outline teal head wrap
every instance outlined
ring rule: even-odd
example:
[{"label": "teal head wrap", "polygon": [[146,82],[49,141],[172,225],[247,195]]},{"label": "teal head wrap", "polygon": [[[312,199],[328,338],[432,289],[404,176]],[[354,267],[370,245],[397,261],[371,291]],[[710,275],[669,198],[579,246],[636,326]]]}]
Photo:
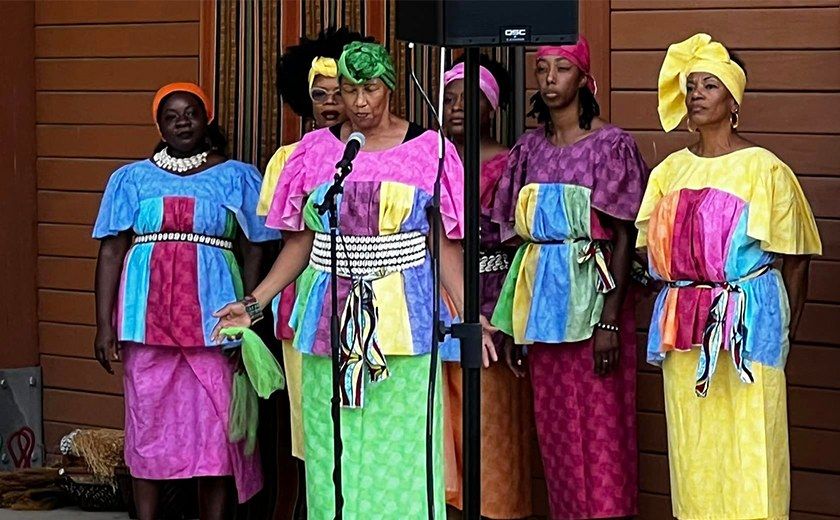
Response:
[{"label": "teal head wrap", "polygon": [[352,83],[359,84],[372,79],[379,78],[392,92],[396,86],[396,74],[390,55],[384,46],[375,43],[358,41],[350,43],[345,46],[338,63],[339,75]]}]

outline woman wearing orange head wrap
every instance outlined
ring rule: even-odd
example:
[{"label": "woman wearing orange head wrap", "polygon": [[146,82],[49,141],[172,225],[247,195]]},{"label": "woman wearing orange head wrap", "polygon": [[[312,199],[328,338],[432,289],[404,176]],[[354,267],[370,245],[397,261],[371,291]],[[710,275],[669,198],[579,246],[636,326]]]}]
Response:
[{"label": "woman wearing orange head wrap", "polygon": [[[821,246],[813,215],[793,172],[777,156],[738,135],[747,76],[739,62],[707,34],[698,34],[668,48],[659,77],[659,115],[664,131],[674,130],[687,115],[686,126],[698,136],[695,143],[670,155],[653,170],[637,220],[639,247],[647,247],[651,275],[666,283],[655,304],[648,338],[647,361],[662,367],[666,410],[673,515],[681,519],[781,519],[789,517],[790,479],[784,362],[803,307],[810,255],[821,253]],[[772,266],[781,258],[781,272]]]},{"label": "woman wearing orange head wrap", "polygon": [[[245,441],[229,442],[229,419],[235,364],[226,353],[238,345],[228,340],[222,348],[211,338],[214,311],[230,300],[241,298],[257,281],[261,250],[253,243],[279,239],[277,232],[267,229],[255,212],[261,178],[254,167],[224,157],[225,142],[216,126],[209,124],[213,115],[211,101],[197,85],[180,83],[163,87],[154,98],[151,113],[163,139],[151,158],[126,165],[112,174],[103,197],[92,235],[101,241],[96,274],[97,329],[94,355],[109,373],[116,352],[123,362],[125,401],[125,461],[134,480],[134,496],[139,519],[156,519],[160,481],[198,477],[202,519],[226,518],[230,511],[227,488],[233,476],[239,501],[244,502],[260,489],[262,482],[258,456]],[[245,264],[242,275],[233,249],[239,249]]]}]

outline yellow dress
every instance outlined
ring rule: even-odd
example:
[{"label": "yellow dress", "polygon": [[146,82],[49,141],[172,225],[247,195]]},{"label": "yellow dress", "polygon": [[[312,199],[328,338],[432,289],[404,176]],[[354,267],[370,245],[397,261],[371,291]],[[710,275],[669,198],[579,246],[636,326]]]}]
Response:
[{"label": "yellow dress", "polygon": [[784,366],[789,348],[788,331],[790,312],[783,278],[772,266],[778,255],[810,255],[822,252],[814,217],[793,172],[779,158],[763,148],[752,147],[715,158],[701,158],[686,149],[674,153],[653,170],[637,221],[639,247],[647,247],[651,275],[667,284],[656,300],[650,328],[647,355],[648,362],[662,366],[667,424],[673,515],[682,520],[740,520],[789,518],[790,472]]},{"label": "yellow dress", "polygon": [[[282,312],[283,306],[281,302],[283,295],[276,297],[272,305],[275,318],[275,335],[281,340],[288,393],[290,404],[291,441],[292,455],[300,460],[304,459],[303,423],[302,416],[301,376],[301,353],[292,344],[291,329],[288,334],[284,332],[288,327],[288,312]],[[267,165],[261,189],[256,212],[260,216],[267,216],[279,178],[286,161],[295,149],[298,143],[294,143],[279,148],[272,157]],[[290,287],[289,292],[290,301],[294,299],[294,288]]]}]

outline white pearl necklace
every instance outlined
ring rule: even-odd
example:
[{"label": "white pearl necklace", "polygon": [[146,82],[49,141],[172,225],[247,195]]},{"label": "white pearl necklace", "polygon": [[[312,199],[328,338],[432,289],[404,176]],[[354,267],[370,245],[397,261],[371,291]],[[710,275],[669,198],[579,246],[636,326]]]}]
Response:
[{"label": "white pearl necklace", "polygon": [[175,172],[182,173],[198,167],[205,163],[207,160],[209,152],[205,151],[193,156],[184,158],[176,158],[168,154],[168,148],[165,148],[153,156],[154,163],[160,168]]}]

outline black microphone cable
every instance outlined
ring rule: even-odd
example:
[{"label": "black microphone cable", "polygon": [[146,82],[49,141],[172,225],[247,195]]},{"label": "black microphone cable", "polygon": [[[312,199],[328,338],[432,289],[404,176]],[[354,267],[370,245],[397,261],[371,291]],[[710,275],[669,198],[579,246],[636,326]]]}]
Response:
[{"label": "black microphone cable", "polygon": [[[425,440],[426,454],[426,479],[428,520],[435,520],[434,439],[435,426],[434,421],[435,397],[437,386],[439,345],[448,332],[440,317],[441,292],[440,287],[440,240],[441,219],[440,208],[441,182],[445,156],[445,139],[442,118],[445,63],[446,48],[440,46],[438,108],[433,104],[416,75],[413,65],[410,69],[410,76],[437,123],[438,141],[438,164],[430,213],[432,272],[433,298],[433,330],[431,344],[429,378],[427,399]],[[408,43],[413,59],[414,43]]]}]

